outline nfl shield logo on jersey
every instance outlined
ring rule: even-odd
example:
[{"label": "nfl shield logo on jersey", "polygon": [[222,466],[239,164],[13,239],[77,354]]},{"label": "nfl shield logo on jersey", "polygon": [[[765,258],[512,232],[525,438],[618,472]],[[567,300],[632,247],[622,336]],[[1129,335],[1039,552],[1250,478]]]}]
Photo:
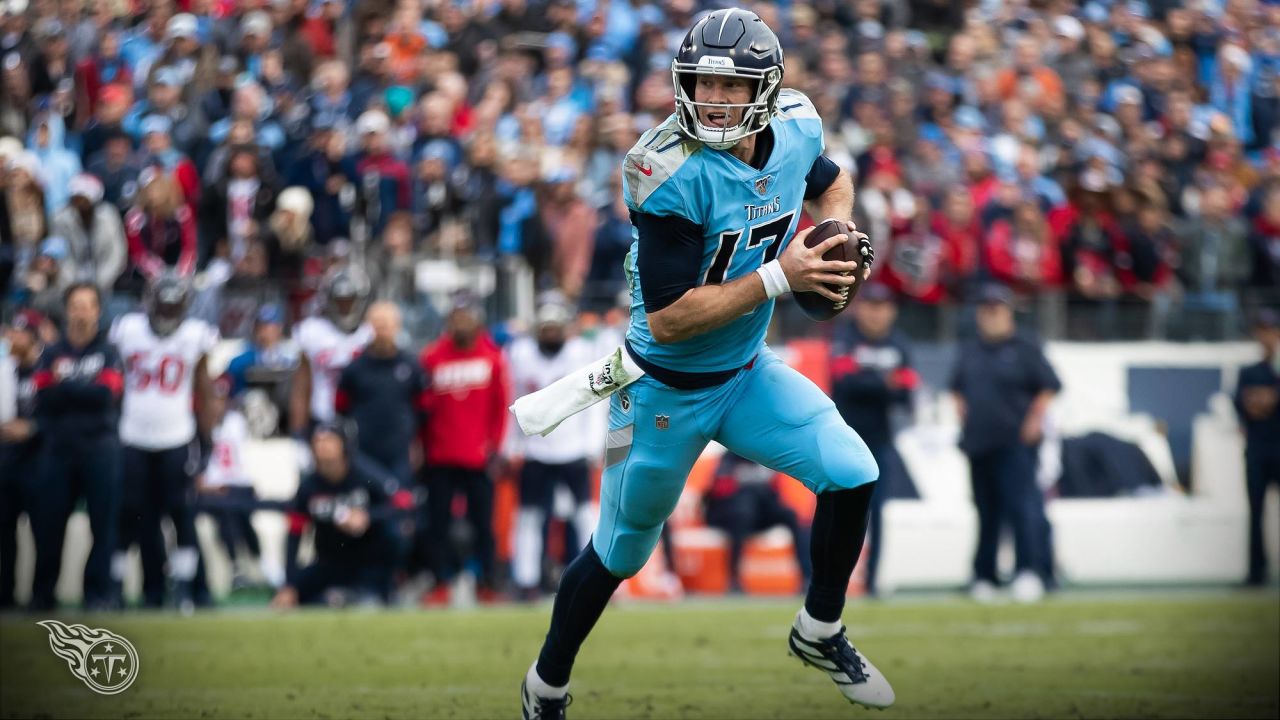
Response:
[{"label": "nfl shield logo on jersey", "polygon": [[755,180],[754,187],[756,192],[761,195],[765,194],[772,176],[770,175],[766,175]]},{"label": "nfl shield logo on jersey", "polygon": [[661,414],[655,415],[655,425],[658,430],[665,430],[669,429],[670,423],[670,419],[669,415]]}]

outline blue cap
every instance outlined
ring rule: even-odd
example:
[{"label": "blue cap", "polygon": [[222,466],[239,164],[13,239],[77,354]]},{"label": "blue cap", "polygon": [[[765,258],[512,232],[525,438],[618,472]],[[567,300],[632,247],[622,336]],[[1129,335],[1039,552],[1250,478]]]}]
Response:
[{"label": "blue cap", "polygon": [[936,125],[932,123],[924,123],[918,127],[917,140],[931,143],[941,146],[946,144],[947,139],[944,131]]},{"label": "blue cap", "polygon": [[955,92],[955,82],[952,78],[941,72],[935,71],[929,71],[925,76],[924,85],[931,90],[937,89],[946,90],[953,93]]},{"label": "blue cap", "polygon": [[559,165],[548,170],[544,176],[544,181],[550,184],[574,182],[577,178],[577,173],[573,167],[566,165]]},{"label": "blue cap", "polygon": [[971,106],[962,106],[955,109],[953,116],[954,121],[962,128],[981,132],[985,130],[986,125],[986,121],[982,114],[978,109]]},{"label": "blue cap", "polygon": [[310,122],[313,131],[326,131],[331,130],[338,126],[338,112],[326,109],[317,112],[311,115]]},{"label": "blue cap", "polygon": [[283,312],[279,305],[273,303],[269,303],[261,306],[258,311],[256,318],[256,322],[262,324],[283,324]]},{"label": "blue cap", "polygon": [[65,28],[59,20],[55,19],[50,19],[38,23],[33,30],[33,34],[43,39],[47,39],[55,37],[63,37],[67,34]]},{"label": "blue cap", "polygon": [[419,161],[430,160],[442,160],[447,164],[451,164],[453,159],[454,154],[453,149],[448,142],[441,140],[433,140],[424,144],[420,150],[418,157]]},{"label": "blue cap", "polygon": [[567,54],[572,57],[576,54],[577,45],[573,38],[564,32],[553,32],[547,36],[546,41],[547,48],[555,48],[563,50]]},{"label": "blue cap", "polygon": [[666,20],[664,12],[654,5],[646,5],[639,9],[638,14],[639,22],[643,25],[649,25],[662,27],[666,25]]},{"label": "blue cap", "polygon": [[172,122],[168,117],[156,114],[145,116],[141,122],[140,127],[142,135],[157,133],[170,134],[172,127]]},{"label": "blue cap", "polygon": [[983,286],[978,293],[978,302],[981,304],[995,304],[1012,305],[1013,297],[1012,291],[1005,285],[998,283],[990,283]]},{"label": "blue cap", "polygon": [[181,77],[177,70],[174,68],[166,66],[158,69],[154,74],[153,78],[153,82],[158,85],[175,86],[183,85]]},{"label": "blue cap", "polygon": [[424,37],[431,48],[436,49],[443,47],[448,44],[448,36],[442,25],[436,22],[429,20],[423,20],[419,26],[419,33]]},{"label": "blue cap", "polygon": [[1083,12],[1085,21],[1093,24],[1103,24],[1107,22],[1108,18],[1108,12],[1106,7],[1096,2],[1088,2],[1083,8]]},{"label": "blue cap", "polygon": [[40,255],[61,261],[67,257],[69,253],[69,248],[66,239],[60,236],[49,236],[40,244]]},{"label": "blue cap", "polygon": [[595,62],[610,62],[616,59],[616,53],[609,45],[602,43],[596,43],[588,49],[585,60]]}]

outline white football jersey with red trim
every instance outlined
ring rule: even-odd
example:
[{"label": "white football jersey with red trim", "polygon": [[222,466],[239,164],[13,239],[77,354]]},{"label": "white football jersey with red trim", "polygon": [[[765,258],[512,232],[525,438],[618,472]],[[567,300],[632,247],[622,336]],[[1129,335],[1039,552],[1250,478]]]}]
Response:
[{"label": "white football jersey with red trim", "polygon": [[212,431],[212,452],[205,473],[205,485],[212,488],[225,486],[232,487],[252,487],[252,481],[244,470],[243,451],[249,437],[248,425],[243,415],[236,410],[228,410],[223,419]]},{"label": "white football jersey with red trim", "polygon": [[153,331],[146,313],[134,312],[118,318],[112,326],[109,338],[121,354],[125,370],[125,377],[119,435],[125,445],[151,450],[170,449],[188,444],[195,438],[196,428],[193,400],[195,372],[199,360],[213,349],[220,340],[218,330],[203,320],[188,318],[170,335],[160,338]]},{"label": "white football jersey with red trim", "polygon": [[301,352],[306,355],[311,369],[311,395],[310,408],[312,419],[321,422],[333,421],[335,414],[335,397],[337,385],[341,372],[372,340],[372,328],[367,324],[362,324],[352,333],[343,333],[330,319],[319,317],[308,317],[300,322],[294,329],[293,337]]}]

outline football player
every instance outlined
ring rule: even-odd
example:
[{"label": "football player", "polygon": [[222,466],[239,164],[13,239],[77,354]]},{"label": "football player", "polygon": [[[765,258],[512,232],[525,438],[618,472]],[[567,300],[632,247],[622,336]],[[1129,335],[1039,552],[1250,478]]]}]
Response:
[{"label": "football player", "polygon": [[[557,494],[562,487],[572,496],[574,512],[565,534],[569,557],[576,556],[588,538],[595,521],[595,512],[591,502],[589,461],[600,446],[592,443],[597,439],[591,428],[592,415],[581,413],[565,421],[559,432],[547,437],[525,437],[517,431],[509,433],[508,451],[510,463],[519,466],[519,490],[520,508],[517,516],[512,575],[523,599],[536,598],[541,590],[542,572],[550,559],[545,541]],[[592,361],[594,347],[590,342],[569,332],[573,319],[572,311],[560,297],[542,303],[537,312],[535,333],[513,341],[507,352],[512,386],[518,393],[533,392],[549,385],[556,379]]]},{"label": "football player", "polygon": [[297,440],[300,462],[304,470],[309,469],[310,461],[309,443],[306,439],[313,424],[334,421],[336,388],[341,372],[372,339],[372,329],[364,320],[369,294],[368,281],[362,272],[353,267],[344,267],[327,277],[322,292],[322,315],[305,318],[294,328],[292,336],[299,349],[299,362],[291,391],[289,426],[292,434]]},{"label": "football player", "polygon": [[149,283],[141,311],[126,314],[115,320],[108,335],[124,360],[125,376],[120,427],[124,472],[120,527],[111,576],[117,585],[122,581],[129,547],[136,541],[142,551],[144,603],[155,608],[163,604],[165,592],[163,569],[165,555],[160,525],[163,516],[171,518],[177,546],[169,558],[169,575],[174,584],[174,604],[186,613],[194,608],[193,585],[199,560],[192,483],[198,469],[197,430],[208,433],[210,424],[198,421],[194,408],[208,412],[212,380],[207,372],[208,354],[220,340],[218,330],[203,320],[186,316],[194,292],[189,279],[168,271]]},{"label": "football player", "polygon": [[[849,580],[862,546],[878,467],[864,441],[844,423],[829,397],[776,356],[763,342],[777,297],[789,291],[813,292],[837,304],[867,278],[870,263],[823,260],[824,253],[843,242],[858,242],[858,252],[871,246],[852,224],[853,188],[849,176],[824,156],[823,125],[812,103],[801,93],[783,88],[783,54],[777,37],[754,12],[728,8],[708,13],[686,34],[672,66],[677,112],[642,136],[624,160],[624,191],[636,238],[625,263],[632,299],[625,349],[644,375],[612,396],[599,525],[590,544],[563,573],[545,643],[521,686],[523,718],[563,718],[575,655],[619,584],[643,568],[680,496],[688,471],[712,439],[739,455],[796,478],[818,495],[811,542],[812,579],[789,636],[790,653],[830,676],[847,700],[872,707],[889,707],[895,695],[884,677],[847,639],[841,618]],[[814,218],[834,218],[847,224],[847,233],[834,235],[809,249],[803,241],[810,230],[795,233],[803,208]]]},{"label": "football player", "polygon": [[219,536],[233,570],[232,591],[250,585],[243,573],[245,558],[257,563],[269,585],[278,588],[283,582],[283,573],[276,562],[262,554],[258,535],[252,523],[252,508],[257,500],[252,480],[245,467],[244,458],[245,447],[250,438],[249,423],[230,398],[233,381],[226,374],[212,384],[209,418],[211,428],[208,440],[208,458],[202,473],[196,480],[196,488],[203,500],[214,499],[225,502],[204,504],[202,509],[216,522]]}]

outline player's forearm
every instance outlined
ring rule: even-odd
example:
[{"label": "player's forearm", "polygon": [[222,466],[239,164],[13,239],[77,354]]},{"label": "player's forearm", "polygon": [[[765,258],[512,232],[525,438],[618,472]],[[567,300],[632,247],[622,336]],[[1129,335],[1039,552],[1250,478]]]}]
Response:
[{"label": "player's forearm", "polygon": [[296,373],[290,395],[290,416],[289,420],[290,432],[295,434],[305,432],[309,418],[309,412],[311,385],[310,368],[305,359],[302,360]]},{"label": "player's forearm", "polygon": [[194,389],[196,401],[196,411],[197,431],[202,436],[207,437],[211,434],[214,424],[211,407],[211,400],[213,392],[213,385],[207,367],[207,355],[201,357],[197,364],[195,375],[195,385]]},{"label": "player's forearm", "polygon": [[817,222],[831,218],[842,220],[850,220],[852,216],[854,199],[854,190],[851,178],[847,172],[842,169],[831,184],[823,193],[813,200],[805,202],[805,211]]},{"label": "player's forearm", "polygon": [[763,282],[758,274],[754,272],[725,284],[699,286],[688,291],[675,302],[663,309],[647,315],[651,331],[656,342],[663,344],[679,342],[716,329],[751,311],[767,299]]},{"label": "player's forearm", "polygon": [[305,432],[309,417],[309,402],[306,393],[301,393],[295,390],[291,395],[290,402],[290,408],[289,429],[291,434],[297,435]]}]

